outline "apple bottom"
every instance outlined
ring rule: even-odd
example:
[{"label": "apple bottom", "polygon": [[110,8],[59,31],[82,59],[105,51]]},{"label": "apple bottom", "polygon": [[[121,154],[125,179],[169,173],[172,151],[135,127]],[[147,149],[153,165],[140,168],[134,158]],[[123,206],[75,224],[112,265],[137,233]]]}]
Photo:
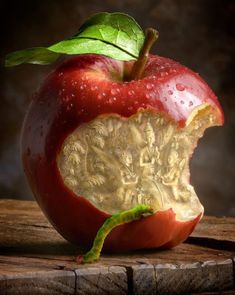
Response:
[{"label": "apple bottom", "polygon": [[[175,218],[175,214],[172,209],[167,209],[169,210],[156,212],[154,215],[142,218],[136,221],[118,226],[112,230],[105,240],[102,252],[111,253],[125,252],[133,250],[153,248],[171,248],[186,240],[189,235],[190,235],[201,218],[201,214],[191,221],[177,221]],[[78,245],[82,245],[88,248],[92,246],[95,236],[88,235],[85,243],[83,235],[81,236],[79,228],[73,237],[65,236],[66,239]],[[99,224],[98,229],[102,226],[103,222]]]},{"label": "apple bottom", "polygon": [[201,218],[202,213],[194,219],[190,221],[177,221],[175,218],[175,214],[171,208],[166,211],[160,211],[155,213],[155,214],[127,224],[121,225],[114,229],[110,233],[105,241],[103,249],[106,252],[112,251],[113,252],[123,252],[140,249],[159,248],[169,249],[177,245],[186,240],[189,235],[190,235]]},{"label": "apple bottom", "polygon": [[[152,215],[133,222],[121,225],[112,230],[106,238],[102,252],[110,253],[125,252],[138,249],[157,248],[172,248],[185,240],[190,235],[194,228],[201,218],[202,213],[198,215],[195,219],[188,221],[176,221],[175,214],[171,208],[165,211],[159,211]],[[54,198],[47,198],[47,201],[44,200],[42,209],[50,221],[61,235],[68,241],[81,247],[91,248],[93,242],[97,232],[107,218],[111,216],[99,210],[83,197],[79,197],[71,192],[60,191],[56,202]],[[66,196],[66,201],[58,200]],[[40,205],[40,200],[38,200]]]}]

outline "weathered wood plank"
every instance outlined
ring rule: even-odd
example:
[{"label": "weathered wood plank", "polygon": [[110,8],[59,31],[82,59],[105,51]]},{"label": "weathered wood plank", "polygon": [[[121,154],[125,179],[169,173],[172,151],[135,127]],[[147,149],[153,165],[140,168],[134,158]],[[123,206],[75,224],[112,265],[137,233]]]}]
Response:
[{"label": "weathered wood plank", "polygon": [[156,275],[155,270],[153,265],[148,264],[144,264],[142,265],[136,265],[131,267],[132,271],[132,276],[133,284],[132,288],[133,290],[133,294],[140,295],[144,294],[147,295],[156,294],[157,289],[156,288]]},{"label": "weathered wood plank", "polygon": [[75,273],[71,271],[51,271],[47,272],[43,271],[44,272],[36,272],[20,274],[8,275],[0,275],[0,294],[3,295],[21,295],[43,294],[47,295],[52,294],[75,294]]},{"label": "weathered wood plank", "polygon": [[62,270],[72,270],[76,268],[77,267],[77,263],[75,262],[74,257],[71,257],[69,261],[65,259],[61,260],[56,257],[51,256],[50,258],[40,257],[29,257],[13,255],[11,256],[3,255],[1,256],[0,257],[0,274],[6,275],[11,274],[15,274],[19,273],[21,274],[31,272],[41,271]]},{"label": "weathered wood plank", "polygon": [[213,261],[209,262],[188,264],[174,265],[167,264],[167,265],[155,265],[156,276],[157,290],[157,294],[172,294],[176,295],[181,294],[188,294],[192,292],[198,293],[208,291],[218,291],[222,290],[231,289],[234,287],[233,280],[233,269],[232,260],[228,260],[218,263]]},{"label": "weathered wood plank", "polygon": [[235,246],[235,218],[225,217],[217,217],[205,216],[198,225],[196,229],[187,240],[186,243],[191,243],[195,245],[207,246],[207,247],[216,249],[227,250],[233,250],[234,252]]},{"label": "weathered wood plank", "polygon": [[[184,264],[198,262],[215,261],[219,262],[233,257],[234,253],[229,251],[221,251],[193,245],[183,244],[173,249],[164,251],[162,250],[141,251],[124,254],[114,255],[103,254],[99,262],[93,264],[96,266],[114,266],[112,265],[130,266],[142,264],[152,264],[152,265],[168,263],[175,264]],[[8,255],[0,255],[0,270],[7,272],[16,272],[20,265],[22,266],[22,270],[28,271],[37,265],[38,270],[44,269],[47,270],[56,269],[54,270],[63,269],[74,269],[78,266],[75,261],[76,254],[80,253],[79,251],[71,255],[70,248],[67,252],[63,252],[61,256],[56,253],[54,255],[51,253],[47,255],[43,254],[41,256],[39,250],[37,254],[31,253],[27,253],[27,248],[25,248],[26,253],[22,257],[23,249],[18,252],[14,250],[8,249]]]},{"label": "weathered wood plank", "polygon": [[128,293],[128,289],[126,269],[122,267],[116,266],[112,266],[110,267],[88,267],[85,269],[78,269],[75,271],[77,276],[76,281],[76,294],[84,295],[87,294],[105,294],[120,295]]},{"label": "weathered wood plank", "polygon": [[[103,254],[99,262],[89,265],[78,266],[75,261],[76,255],[82,253],[82,249],[67,242],[56,232],[48,222],[35,202],[28,201],[0,200],[0,294],[27,294],[26,290],[30,290],[30,294],[47,294],[43,288],[48,285],[49,294],[73,294],[74,290],[79,294],[178,294],[193,293],[234,289],[233,259],[235,259],[235,218],[225,218],[205,217],[191,237],[184,243],[171,250],[147,250],[115,255]],[[63,285],[59,292],[57,287]]]},{"label": "weathered wood plank", "polygon": [[191,236],[193,237],[206,238],[210,238],[215,240],[230,241],[235,241],[235,218],[229,217],[220,217],[204,216]]},{"label": "weathered wood plank", "polygon": [[53,228],[46,219],[36,202],[32,201],[1,200],[0,201],[0,229],[1,227],[0,236],[0,247],[8,246],[15,247],[18,245],[22,246],[22,244],[29,245],[29,246],[40,243],[44,244],[45,243],[53,241],[55,243],[60,243],[64,241],[64,240]]}]

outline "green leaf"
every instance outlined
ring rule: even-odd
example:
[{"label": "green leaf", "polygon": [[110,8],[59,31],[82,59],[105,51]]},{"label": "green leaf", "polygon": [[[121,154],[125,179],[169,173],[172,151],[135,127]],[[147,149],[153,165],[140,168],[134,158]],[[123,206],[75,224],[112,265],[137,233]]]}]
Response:
[{"label": "green leaf", "polygon": [[137,58],[139,54],[140,49],[142,48],[145,36],[143,31],[136,21],[130,16],[126,14],[120,13],[110,13],[102,12],[104,13],[99,13],[93,16],[84,23],[80,28],[78,35],[85,37],[97,38],[101,40],[109,42],[128,52],[133,55]]},{"label": "green leaf", "polygon": [[30,48],[23,50],[14,52],[7,55],[5,61],[5,66],[7,67],[19,65],[25,63],[27,63],[45,65],[52,63],[61,55],[59,54],[51,51],[46,48],[42,47],[33,47],[35,48]]},{"label": "green leaf", "polygon": [[87,53],[100,54],[105,55],[112,58],[122,60],[129,60],[134,58],[131,55],[120,49],[119,48],[107,43],[105,43],[99,40],[96,40],[84,38],[85,39],[81,38],[77,39],[74,39],[62,41],[48,48],[51,50],[55,53],[68,54],[89,54]]},{"label": "green leaf", "polygon": [[29,48],[29,49],[18,51],[8,54],[5,61],[5,66],[13,66],[25,63],[39,64],[43,65],[52,63],[62,54],[72,55],[79,54],[88,54],[88,53],[104,55],[115,59],[127,61],[137,59],[140,51],[143,45],[145,36],[142,30],[132,17],[122,13],[110,13],[102,12],[104,13],[99,13],[93,16],[84,23],[80,28],[78,33],[72,37],[59,42],[46,48],[42,47]]}]

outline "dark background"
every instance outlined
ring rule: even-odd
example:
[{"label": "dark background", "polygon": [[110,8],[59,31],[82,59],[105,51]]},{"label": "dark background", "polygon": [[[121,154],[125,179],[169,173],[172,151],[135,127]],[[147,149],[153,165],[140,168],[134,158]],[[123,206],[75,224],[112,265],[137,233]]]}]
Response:
[{"label": "dark background", "polygon": [[[235,215],[235,81],[234,73],[235,63],[234,59],[235,53],[235,26],[234,22],[235,14],[235,1],[230,0],[138,0],[64,1],[55,0],[43,1],[9,1],[1,1],[1,58],[8,52],[35,46],[47,46],[75,34],[83,21],[92,14],[102,11],[118,11],[127,13],[133,16],[143,28],[150,26],[157,28],[160,32],[160,37],[153,49],[154,53],[172,58],[191,68],[202,76],[208,83],[217,95],[225,113],[225,125],[207,130],[197,149],[191,162],[192,182],[208,214],[223,215]],[[32,195],[27,186],[22,170],[19,149],[20,130],[24,116],[32,94],[38,87],[44,76],[51,70],[53,66],[22,65],[18,67],[5,69],[1,66],[0,110],[0,198],[33,199]]]}]

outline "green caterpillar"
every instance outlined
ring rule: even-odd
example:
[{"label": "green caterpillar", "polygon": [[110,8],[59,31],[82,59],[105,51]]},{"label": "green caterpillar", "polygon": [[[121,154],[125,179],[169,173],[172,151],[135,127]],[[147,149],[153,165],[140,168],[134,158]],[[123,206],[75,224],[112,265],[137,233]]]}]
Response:
[{"label": "green caterpillar", "polygon": [[94,240],[92,248],[84,255],[77,258],[78,263],[88,263],[96,261],[99,259],[100,255],[105,239],[112,229],[119,225],[131,222],[139,219],[145,214],[153,214],[153,210],[150,206],[142,204],[141,204],[129,210],[123,211],[119,213],[113,215],[105,221],[101,228],[98,231]]}]

